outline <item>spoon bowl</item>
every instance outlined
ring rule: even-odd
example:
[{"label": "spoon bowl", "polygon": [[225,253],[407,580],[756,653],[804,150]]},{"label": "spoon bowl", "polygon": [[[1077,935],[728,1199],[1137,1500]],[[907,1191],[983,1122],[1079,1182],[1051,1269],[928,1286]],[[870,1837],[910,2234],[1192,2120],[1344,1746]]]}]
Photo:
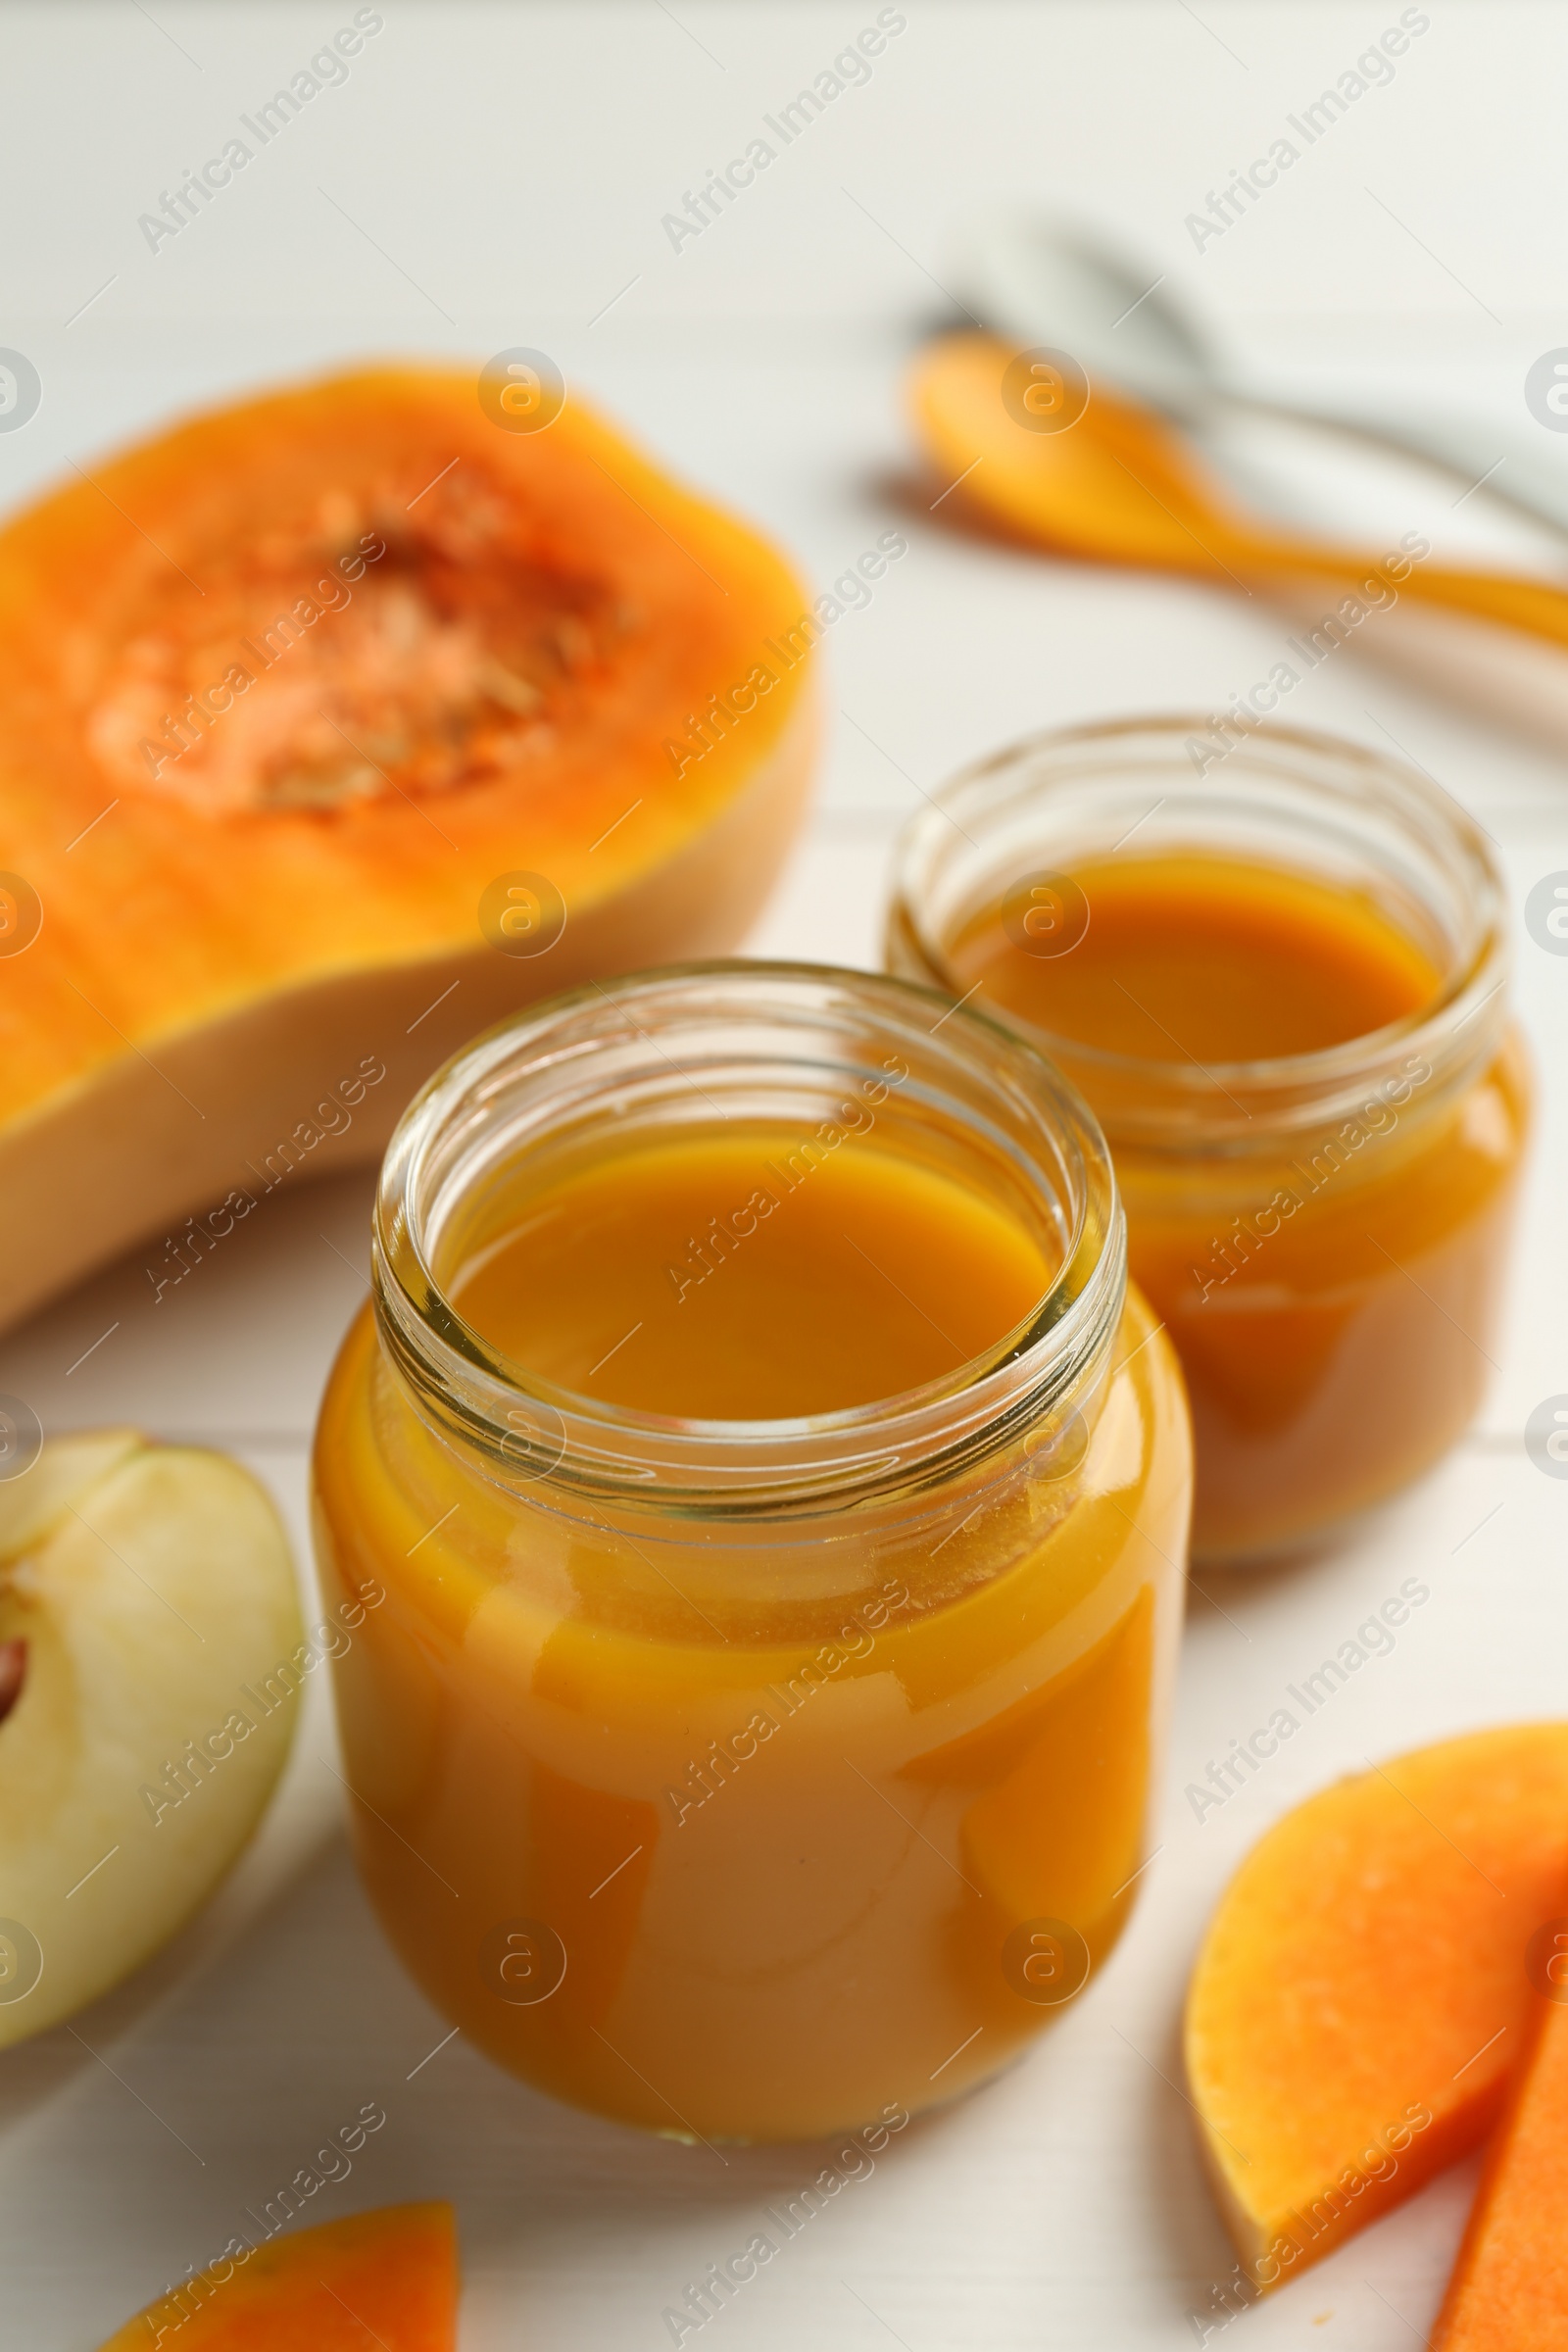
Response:
[{"label": "spoon bowl", "polygon": [[1091,233],[1037,216],[1006,212],[987,221],[971,245],[963,274],[979,316],[1002,336],[1023,347],[1050,344],[1065,347],[1097,382],[1115,381],[1139,397],[1181,413],[1198,412],[1223,382],[1219,357],[1192,314],[1169,295],[1159,271],[1122,255]]}]

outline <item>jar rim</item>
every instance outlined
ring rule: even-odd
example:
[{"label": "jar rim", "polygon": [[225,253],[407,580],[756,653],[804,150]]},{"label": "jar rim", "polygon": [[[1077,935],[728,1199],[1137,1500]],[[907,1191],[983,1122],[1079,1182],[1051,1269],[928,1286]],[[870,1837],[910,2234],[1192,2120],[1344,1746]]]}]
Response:
[{"label": "jar rim", "polygon": [[[421,1416],[504,1485],[730,1517],[828,1506],[907,1489],[986,1452],[1076,1392],[1118,1324],[1125,1289],[1125,1229],[1107,1147],[1091,1110],[1057,1070],[1017,1033],[923,985],[888,976],[806,963],[724,959],[668,966],[582,986],[515,1012],[458,1052],[405,1109],[384,1159],[372,1223],[372,1291],[384,1347]],[[482,1173],[547,1133],[549,1115],[612,1118],[613,1087],[660,1081],[684,1015],[709,1099],[721,1084],[714,1042],[727,1034],[781,1069],[827,1066],[788,1061],[790,1042],[839,1040],[843,1072],[865,1066],[863,1054],[888,1043],[908,1067],[907,1104],[938,1102],[1006,1140],[1018,1168],[1054,1185],[1062,1248],[1050,1287],[1025,1319],[987,1350],[935,1381],[860,1406],[786,1421],[697,1421],[640,1411],[560,1388],[506,1355],[466,1322],[446,1293],[436,1265],[441,1228]]]},{"label": "jar rim", "polygon": [[[1460,1035],[1503,989],[1509,965],[1503,880],[1483,830],[1457,801],[1415,764],[1323,730],[1258,723],[1221,758],[1244,754],[1237,774],[1260,762],[1302,789],[1320,791],[1342,810],[1370,806],[1448,859],[1463,878],[1471,937],[1450,962],[1436,993],[1396,1022],[1306,1054],[1202,1063],[1133,1054],[1092,1045],[1011,1015],[1019,1028],[1089,1090],[1113,1141],[1155,1142],[1162,1128],[1204,1126],[1204,1140],[1240,1142],[1239,1123],[1220,1112],[1201,1118],[1218,1097],[1264,1105],[1270,1122],[1314,1127],[1342,1115],[1401,1057],[1471,1067],[1494,1052],[1504,1008],[1454,1053]],[[1163,711],[1034,732],[967,764],[939,788],[902,833],[896,849],[890,930],[893,944],[911,948],[922,974],[955,987],[945,946],[925,917],[930,884],[956,830],[974,846],[967,828],[996,807],[999,786],[1019,777],[1010,808],[1040,799],[1051,780],[1026,771],[1045,762],[1151,744],[1172,760],[1215,729],[1213,715]],[[1109,1109],[1101,1088],[1165,1098],[1164,1114],[1144,1119]],[[1205,778],[1201,770],[1189,789],[1202,797]]]}]

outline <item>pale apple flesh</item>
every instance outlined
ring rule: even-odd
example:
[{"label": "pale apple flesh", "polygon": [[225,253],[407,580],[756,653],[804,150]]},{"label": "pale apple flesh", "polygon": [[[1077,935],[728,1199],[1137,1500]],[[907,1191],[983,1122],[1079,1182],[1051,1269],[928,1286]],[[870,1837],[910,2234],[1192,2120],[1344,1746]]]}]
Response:
[{"label": "pale apple flesh", "polygon": [[9,1661],[10,1704],[0,1710],[0,2047],[72,2016],[154,1954],[210,1896],[251,1838],[286,1758],[297,1711],[301,1627],[290,1548],[271,1502],[249,1473],[221,1454],[154,1445],[131,1430],[108,1430],[49,1441],[28,1472],[0,1486],[0,1657]]}]

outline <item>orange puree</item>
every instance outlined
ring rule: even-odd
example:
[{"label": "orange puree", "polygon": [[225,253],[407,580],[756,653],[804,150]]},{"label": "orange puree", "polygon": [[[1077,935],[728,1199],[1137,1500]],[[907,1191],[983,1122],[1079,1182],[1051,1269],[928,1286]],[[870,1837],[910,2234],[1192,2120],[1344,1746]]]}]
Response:
[{"label": "orange puree", "polygon": [[982,979],[993,999],[1045,1030],[1096,1049],[1156,1061],[1240,1062],[1309,1054],[1358,1038],[1414,1012],[1434,995],[1440,977],[1430,958],[1362,893],[1339,889],[1307,876],[1215,856],[1171,854],[1082,864],[1071,875],[1089,905],[1089,927],[1070,953],[1045,957],[1018,951],[993,909],[970,925],[949,949],[953,966],[967,986]]},{"label": "orange puree", "polygon": [[[1379,1499],[1435,1459],[1471,1417],[1481,1395],[1528,1112],[1521,1054],[1512,1040],[1456,1085],[1414,1049],[1325,1122],[1290,1125],[1239,1067],[1346,1049],[1400,1022],[1418,1026],[1443,978],[1424,947],[1369,892],[1236,857],[1175,849],[1084,861],[1040,906],[1030,938],[1066,941],[1088,913],[1087,929],[1064,953],[1041,954],[1021,945],[1020,908],[1010,901],[983,909],[946,945],[947,981],[1032,1030],[1085,1092],[1106,1129],[1128,1216],[1131,1269],[1175,1341],[1190,1390],[1197,1454],[1194,1552],[1220,1556],[1272,1548]],[[1176,1078],[1229,1123],[1222,1146],[1186,1133],[1157,1139],[1138,1113]]]},{"label": "orange puree", "polygon": [[[546,1478],[509,1488],[417,1416],[363,1315],[347,1340],[323,1405],[315,1472],[323,1573],[382,1590],[337,1666],[337,1691],[362,1870],[399,1950],[445,2014],[501,2062],[560,2097],[674,2135],[790,2137],[908,2114],[991,2074],[1037,2033],[1110,1947],[1137,1890],[1152,1767],[1177,1627],[1189,1473],[1180,1379],[1143,1302],[1131,1294],[1082,1398],[1090,1441],[1034,1455],[1019,1430],[961,1470],[926,1463],[904,1491],[758,1515],[689,1514],[657,1484],[590,1496]],[[729,1427],[837,1413],[954,1377],[1027,1323],[1059,1271],[1051,1220],[931,1141],[902,1145],[891,1109],[824,1153],[801,1145],[818,1126],[735,1117],[515,1160],[434,1250],[443,1294],[536,1393]]]},{"label": "orange puree", "polygon": [[643,1146],[490,1211],[505,1231],[451,1278],[453,1302],[483,1338],[549,1383],[633,1409],[709,1420],[772,1420],[842,1411],[949,1375],[995,1345],[1036,1308],[1056,1270],[1038,1238],[967,1186],[865,1139],[791,1175],[798,1131],[749,1124]]}]

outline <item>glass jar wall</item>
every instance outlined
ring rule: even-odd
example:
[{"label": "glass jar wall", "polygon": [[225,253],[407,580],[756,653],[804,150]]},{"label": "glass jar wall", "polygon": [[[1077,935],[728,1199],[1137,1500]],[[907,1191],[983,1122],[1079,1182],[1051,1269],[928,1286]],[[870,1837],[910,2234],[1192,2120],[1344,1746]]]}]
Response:
[{"label": "glass jar wall", "polygon": [[909,829],[901,851],[887,948],[890,968],[936,983],[1020,1028],[1084,1091],[1109,1140],[1128,1219],[1131,1270],[1177,1346],[1190,1391],[1198,1460],[1193,1547],[1200,1557],[1248,1556],[1296,1546],[1393,1492],[1435,1460],[1474,1415],[1491,1363],[1528,1117],[1528,1077],[1508,1007],[1501,888],[1486,838],[1456,804],[1417,771],[1348,744],[1281,727],[1222,739],[1203,721],[1174,717],[1072,730],[1025,742],[958,776]]},{"label": "glass jar wall", "polygon": [[[1000,1028],[906,983],[801,967],[737,964],[660,972],[535,1008],[460,1055],[411,1106],[389,1152],[376,1207],[373,1302],[350,1333],[324,1401],[316,1450],[317,1535],[325,1579],[381,1593],[334,1673],[363,1878],[397,1948],[436,2004],[498,2061],[559,2096],[656,2131],[714,2137],[801,2137],[949,2098],[1008,2061],[1094,1974],[1135,1900],[1178,1630],[1191,1472],[1186,1411],[1170,1348],[1125,1276],[1123,1214],[1097,1125],[1055,1071]],[[595,1239],[567,1279],[560,1251],[590,1227]],[[886,1380],[888,1344],[909,1380]]]}]

